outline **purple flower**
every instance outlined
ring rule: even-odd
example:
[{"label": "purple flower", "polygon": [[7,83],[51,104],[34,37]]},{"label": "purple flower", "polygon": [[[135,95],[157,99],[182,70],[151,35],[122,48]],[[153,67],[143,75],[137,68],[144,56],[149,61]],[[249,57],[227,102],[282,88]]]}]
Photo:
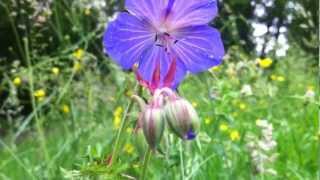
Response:
[{"label": "purple flower", "polygon": [[158,88],[167,87],[176,88],[184,78],[187,72],[198,73],[220,64],[224,55],[224,49],[220,35],[216,29],[209,26],[208,24],[217,14],[217,0],[126,0],[125,6],[128,12],[123,12],[119,14],[116,20],[110,23],[104,35],[103,42],[105,50],[110,56],[115,61],[124,69],[128,70],[137,65],[137,73],[139,80],[145,84],[152,91]]}]

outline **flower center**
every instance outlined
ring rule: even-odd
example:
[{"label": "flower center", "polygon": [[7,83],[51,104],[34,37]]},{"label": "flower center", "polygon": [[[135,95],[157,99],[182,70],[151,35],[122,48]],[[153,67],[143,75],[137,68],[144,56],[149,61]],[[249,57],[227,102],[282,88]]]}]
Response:
[{"label": "flower center", "polygon": [[155,38],[155,44],[158,46],[163,47],[166,52],[168,52],[172,46],[178,42],[178,40],[176,39],[168,33],[166,28],[160,28],[158,32],[156,33]]}]

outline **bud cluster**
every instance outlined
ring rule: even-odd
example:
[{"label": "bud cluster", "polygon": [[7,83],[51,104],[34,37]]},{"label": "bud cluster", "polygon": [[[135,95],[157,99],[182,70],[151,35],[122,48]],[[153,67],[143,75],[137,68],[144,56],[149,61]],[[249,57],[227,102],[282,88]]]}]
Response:
[{"label": "bud cluster", "polygon": [[160,142],[164,131],[165,124],[167,123],[172,131],[179,137],[184,140],[191,140],[195,138],[200,125],[200,121],[198,115],[196,111],[191,104],[191,103],[176,94],[175,92],[168,88],[164,88],[156,90],[151,100],[147,105],[143,102],[141,98],[135,96],[134,98],[139,101],[142,110],[140,116],[138,123],[138,128],[142,128],[145,138],[147,142],[151,148],[155,148]]}]

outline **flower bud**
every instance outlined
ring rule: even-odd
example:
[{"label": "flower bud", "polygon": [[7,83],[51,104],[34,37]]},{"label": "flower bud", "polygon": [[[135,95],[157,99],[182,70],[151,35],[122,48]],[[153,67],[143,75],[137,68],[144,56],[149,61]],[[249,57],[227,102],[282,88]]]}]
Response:
[{"label": "flower bud", "polygon": [[191,140],[195,138],[196,137],[196,133],[200,126],[200,121],[197,113],[193,106],[186,100],[182,98],[178,97],[177,98],[169,100],[165,107],[165,116],[167,120],[169,125],[175,134],[179,136],[181,138],[185,140]]},{"label": "flower bud", "polygon": [[164,128],[164,119],[163,112],[162,108],[152,105],[148,105],[150,106],[146,107],[144,112],[143,113],[142,117],[143,131],[146,139],[151,148],[153,148],[153,149],[159,144],[163,134]]}]

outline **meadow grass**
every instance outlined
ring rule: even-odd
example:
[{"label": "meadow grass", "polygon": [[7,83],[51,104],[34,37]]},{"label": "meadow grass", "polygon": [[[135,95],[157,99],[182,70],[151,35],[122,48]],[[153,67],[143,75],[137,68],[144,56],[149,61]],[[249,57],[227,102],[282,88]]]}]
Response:
[{"label": "meadow grass", "polygon": [[[308,87],[313,86],[315,93],[319,89],[317,81],[316,68],[307,63],[313,59],[299,51],[292,50],[286,57],[278,61],[272,69],[263,70],[258,67],[252,61],[240,60],[245,64],[244,68],[237,69],[233,72],[231,66],[236,60],[226,62],[218,69],[212,70],[197,76],[189,76],[183,83],[179,89],[179,93],[190,101],[197,110],[202,120],[200,133],[196,141],[190,142],[184,142],[173,137],[170,133],[166,134],[169,146],[165,145],[165,154],[158,153],[152,154],[146,174],[147,179],[299,179],[319,179],[318,161],[319,127],[318,100],[309,102],[305,100],[304,95]],[[102,75],[97,70],[86,67],[79,72],[69,71],[56,77],[55,85],[43,102],[34,101],[35,110],[26,121],[29,125],[22,124],[17,131],[0,140],[0,179],[84,179],[88,178],[117,179],[137,178],[141,175],[143,155],[135,145],[135,137],[132,133],[132,129],[138,116],[139,108],[133,105],[133,110],[128,114],[128,122],[122,135],[118,150],[119,161],[108,167],[108,158],[113,150],[118,127],[116,116],[123,117],[123,110],[115,114],[116,108],[125,109],[136,84],[133,74],[121,72],[113,64],[109,75]],[[277,143],[275,151],[277,157],[271,166],[277,172],[276,176],[255,173],[247,146],[248,142],[246,138],[248,134],[260,135],[255,122],[259,119],[264,119],[273,124],[274,130],[273,136]],[[45,72],[39,72],[31,69],[41,69],[41,64],[30,65],[28,71],[31,79],[35,79],[30,85],[33,93],[35,84],[42,78],[46,78]],[[253,91],[253,96],[243,96],[240,92],[243,84],[251,84]],[[239,132],[239,137],[231,138],[231,132]],[[271,75],[284,77],[274,80],[270,79]],[[221,125],[227,126],[227,130],[221,129]],[[104,63],[111,61],[105,58]],[[146,98],[147,92],[143,91]]]}]

